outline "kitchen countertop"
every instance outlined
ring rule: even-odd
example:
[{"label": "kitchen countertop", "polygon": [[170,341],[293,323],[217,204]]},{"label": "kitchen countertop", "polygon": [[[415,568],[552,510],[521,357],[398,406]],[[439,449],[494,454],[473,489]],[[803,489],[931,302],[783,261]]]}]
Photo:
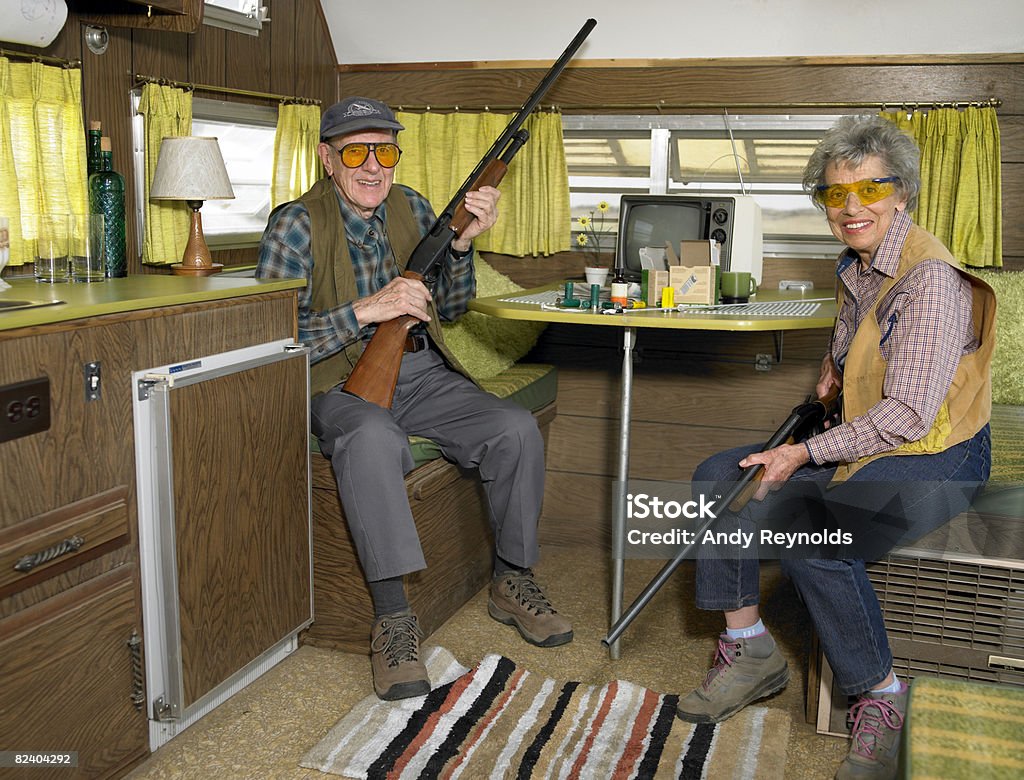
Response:
[{"label": "kitchen countertop", "polygon": [[[239,277],[190,277],[151,274],[130,276],[90,283],[74,283],[44,284],[31,279],[12,279],[10,289],[0,290],[0,331],[49,324],[86,317],[135,311],[173,305],[220,300],[262,293],[293,289],[305,286],[306,279],[259,279]],[[28,299],[35,302],[61,301],[52,305],[3,311],[2,302]]]}]

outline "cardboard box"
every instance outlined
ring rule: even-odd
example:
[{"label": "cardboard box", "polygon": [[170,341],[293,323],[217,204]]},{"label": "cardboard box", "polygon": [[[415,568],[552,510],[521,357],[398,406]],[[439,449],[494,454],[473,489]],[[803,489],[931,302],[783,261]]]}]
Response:
[{"label": "cardboard box", "polygon": [[675,304],[713,305],[718,302],[718,272],[720,268],[720,247],[717,242],[710,240],[685,240],[680,242],[678,254],[670,244],[666,243],[666,259],[669,266],[669,285],[675,289]]},{"label": "cardboard box", "polygon": [[712,265],[694,266],[677,265],[669,268],[669,286],[674,289],[674,303],[679,304],[692,304],[709,305],[715,303],[715,269]]},{"label": "cardboard box", "polygon": [[651,270],[645,269],[642,272],[641,283],[641,297],[648,307],[657,307],[661,305],[661,294],[664,287],[669,286],[669,272],[661,270]]}]

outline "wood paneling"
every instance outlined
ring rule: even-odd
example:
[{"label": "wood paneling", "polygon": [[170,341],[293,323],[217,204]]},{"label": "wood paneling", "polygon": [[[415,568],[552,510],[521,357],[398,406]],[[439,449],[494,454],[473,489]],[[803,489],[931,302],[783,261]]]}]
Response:
[{"label": "wood paneling", "polygon": [[308,506],[307,374],[305,357],[297,355],[275,362],[169,390],[169,400],[174,482],[174,514],[184,696],[183,706],[189,706],[267,649],[309,621],[311,613]]}]

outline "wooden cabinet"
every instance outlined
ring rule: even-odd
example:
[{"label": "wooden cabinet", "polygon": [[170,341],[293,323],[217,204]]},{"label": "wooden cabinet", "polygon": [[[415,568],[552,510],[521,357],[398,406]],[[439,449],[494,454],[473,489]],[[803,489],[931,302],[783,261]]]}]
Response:
[{"label": "wooden cabinet", "polygon": [[0,678],[3,682],[5,703],[0,714],[0,729],[6,749],[47,752],[77,752],[78,768],[52,767],[31,770],[31,777],[52,778],[104,777],[146,754],[146,720],[142,713],[141,644],[137,630],[135,567],[122,566],[59,594],[0,622]]},{"label": "wooden cabinet", "polygon": [[95,2],[91,0],[73,0],[69,5],[82,15],[82,21],[93,24],[114,27],[127,27],[167,31],[192,33],[196,31],[202,22],[204,5],[203,0],[122,0],[116,2]]},{"label": "wooden cabinet", "polygon": [[[185,292],[202,302],[174,304],[181,280],[143,277],[108,281],[95,290],[70,284],[61,292],[76,313],[103,301],[106,314],[62,321],[17,321],[0,316],[0,737],[3,750],[77,751],[78,769],[55,768],[52,777],[114,778],[147,756],[151,745],[151,697],[145,682],[146,653],[135,440],[133,372],[182,358],[200,358],[269,342],[295,339],[295,291],[272,288],[225,292],[222,282],[208,291],[191,279]],[[288,485],[274,485],[281,454],[307,465],[308,434],[305,356],[300,354],[302,371],[290,371],[287,382],[278,364],[247,374],[240,384],[214,382],[196,392],[202,415],[183,414],[197,443],[177,446],[188,477],[176,498],[196,524],[211,516],[251,522],[252,528],[221,527],[195,545],[184,563],[184,590],[191,595],[182,618],[204,643],[195,648],[207,671],[194,690],[217,683],[226,673],[219,661],[235,647],[277,641],[287,630],[310,620],[308,496],[308,465],[293,467]],[[219,597],[249,622],[229,621],[203,599],[210,591],[194,584],[209,576],[231,583],[239,570],[248,573],[248,583]],[[289,441],[261,435],[252,410],[273,401],[288,411],[277,434]],[[154,303],[111,312],[122,292]],[[0,779],[19,776],[20,770],[0,768]],[[32,777],[51,777],[42,767],[32,770]],[[234,554],[230,561],[215,559],[225,549]],[[9,294],[35,292],[32,286]]]}]

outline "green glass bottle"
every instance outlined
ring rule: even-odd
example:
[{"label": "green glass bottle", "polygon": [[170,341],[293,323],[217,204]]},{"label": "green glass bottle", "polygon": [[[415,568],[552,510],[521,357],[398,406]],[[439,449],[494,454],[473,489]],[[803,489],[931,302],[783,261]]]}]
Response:
[{"label": "green glass bottle", "polygon": [[107,278],[127,276],[127,265],[125,223],[125,187],[123,177],[112,169],[112,154],[110,138],[104,136],[101,140],[101,169],[89,177],[89,200],[90,212],[104,215],[105,231],[106,273]]},{"label": "green glass bottle", "polygon": [[102,137],[101,122],[93,120],[90,123],[87,138],[87,175],[91,176],[92,174],[97,172],[101,169],[102,161],[101,139]]}]

